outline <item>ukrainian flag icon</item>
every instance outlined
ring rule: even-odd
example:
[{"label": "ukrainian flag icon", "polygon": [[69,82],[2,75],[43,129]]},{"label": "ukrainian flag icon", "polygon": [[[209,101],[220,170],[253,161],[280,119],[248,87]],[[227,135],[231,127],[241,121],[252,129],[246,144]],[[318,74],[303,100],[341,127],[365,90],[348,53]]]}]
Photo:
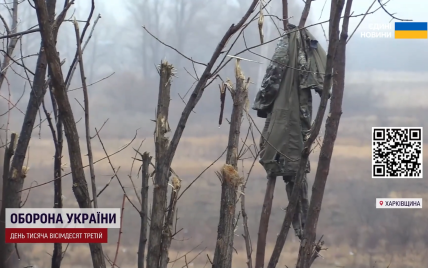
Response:
[{"label": "ukrainian flag icon", "polygon": [[395,39],[427,39],[428,37],[427,26],[428,22],[395,22]]}]

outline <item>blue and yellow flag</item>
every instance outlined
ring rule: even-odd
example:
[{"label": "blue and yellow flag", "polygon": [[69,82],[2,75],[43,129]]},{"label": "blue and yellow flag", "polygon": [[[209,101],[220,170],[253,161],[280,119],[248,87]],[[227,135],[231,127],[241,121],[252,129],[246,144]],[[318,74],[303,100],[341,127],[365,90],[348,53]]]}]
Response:
[{"label": "blue and yellow flag", "polygon": [[395,39],[426,39],[428,38],[427,29],[427,22],[395,22]]}]

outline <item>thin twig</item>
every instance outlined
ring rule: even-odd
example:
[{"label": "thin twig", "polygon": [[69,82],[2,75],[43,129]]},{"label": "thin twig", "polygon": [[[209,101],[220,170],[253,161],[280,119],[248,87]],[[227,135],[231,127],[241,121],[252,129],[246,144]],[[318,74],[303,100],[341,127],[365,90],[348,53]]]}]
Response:
[{"label": "thin twig", "polygon": [[[116,171],[116,173],[112,176],[111,177],[109,181],[100,191],[97,195],[98,198],[102,193],[110,184],[113,179],[116,176],[120,169],[120,165]],[[91,200],[92,203],[95,200]]]},{"label": "thin twig", "polygon": [[[137,134],[137,132],[136,131],[135,135],[129,143],[124,146],[120,149],[113,153],[100,159],[96,161],[94,161],[94,164],[106,159],[119,153],[131,145],[136,138]],[[49,184],[50,183],[62,178],[66,176],[71,174],[71,172],[70,172],[68,173],[67,173],[58,178],[56,178],[47,182],[39,184],[39,185],[31,187],[26,188],[19,191],[17,192],[22,192],[34,188]],[[89,165],[88,165],[84,166],[82,167],[85,168],[89,167]]]},{"label": "thin twig", "polygon": [[357,30],[363,21],[366,17],[367,14],[369,14],[370,10],[376,2],[376,0],[374,0],[367,10],[365,15],[362,18],[350,36],[348,37],[347,42],[347,44]]},{"label": "thin twig", "polygon": [[[77,61],[78,55],[76,50],[76,53],[72,63],[66,77],[65,82],[66,86],[66,90],[68,90],[69,86],[70,86],[71,80],[77,67]],[[84,27],[82,33],[80,37],[80,41],[82,42],[86,32],[90,24],[90,21],[92,17],[95,8],[95,4],[94,0],[92,0],[92,3],[90,13],[88,17],[87,22]],[[89,36],[82,49],[82,54],[85,50],[86,46],[91,38],[93,32],[98,21],[101,17],[99,14],[93,25]]]},{"label": "thin twig", "polygon": [[123,197],[121,212],[120,224],[119,233],[117,244],[115,256],[113,261],[112,268],[114,268],[115,264],[117,260],[118,253],[120,245],[121,235],[122,235],[123,219],[124,208],[126,199],[126,194],[124,194]]},{"label": "thin twig", "polygon": [[130,172],[128,176],[130,180],[135,193],[140,205],[142,205],[142,201],[138,193],[137,194],[137,190],[132,178],[132,174],[133,168],[137,154],[139,154],[139,151],[145,140],[146,139],[143,139],[140,144],[137,150],[136,151],[134,158],[132,162]]},{"label": "thin twig", "polygon": [[[115,72],[111,73],[111,74],[96,81],[92,83],[87,85],[87,87],[88,87],[103,81],[109,78],[115,74]],[[80,87],[76,88],[68,90],[68,92],[74,91],[77,90],[81,89],[84,87]]]},{"label": "thin twig", "polygon": [[146,26],[142,25],[144,26],[142,26],[145,31],[160,43],[165,46],[175,51],[183,57],[192,62],[200,65],[207,66],[207,64],[196,61],[195,61],[191,58],[185,55],[175,48],[163,42],[149,31],[146,27]]},{"label": "thin twig", "polygon": [[208,166],[192,181],[182,192],[177,199],[177,202],[185,192],[201,177],[205,172],[206,171],[211,167],[226,153],[227,149],[228,148],[226,148],[219,157],[215,160]]},{"label": "thin twig", "polygon": [[90,170],[91,181],[93,200],[93,207],[98,209],[97,196],[97,189],[95,179],[95,173],[93,160],[93,156],[91,142],[90,130],[89,111],[89,100],[87,87],[86,82],[86,78],[84,70],[83,62],[83,58],[81,45],[79,28],[78,24],[75,19],[73,23],[74,25],[77,47],[77,51],[79,66],[84,98],[84,103],[85,125],[86,141],[88,154],[88,158]]},{"label": "thin twig", "polygon": [[110,157],[107,152],[100,136],[96,128],[95,129],[97,133],[97,136],[101,145],[102,145],[103,150],[106,156],[111,168],[113,171],[115,175],[114,175],[118,181],[122,189],[124,194],[130,203],[136,210],[138,212],[140,211],[133,203],[130,199],[125,190],[125,189],[116,173],[117,173],[110,159]]},{"label": "thin twig", "polygon": [[385,5],[381,3],[381,0],[378,0],[379,3],[381,7],[385,12],[386,13],[392,18],[400,21],[414,21],[410,19],[401,19],[394,16],[395,13],[391,14],[384,6]]}]

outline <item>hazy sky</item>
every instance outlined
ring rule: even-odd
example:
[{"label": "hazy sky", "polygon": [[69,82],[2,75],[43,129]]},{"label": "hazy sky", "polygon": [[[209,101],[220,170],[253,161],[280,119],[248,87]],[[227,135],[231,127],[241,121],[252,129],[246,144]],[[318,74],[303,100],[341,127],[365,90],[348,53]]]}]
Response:
[{"label": "hazy sky", "polygon": [[[414,71],[419,72],[428,70],[426,63],[428,60],[428,51],[422,48],[428,46],[428,39],[422,40],[395,40],[393,30],[389,30],[392,34],[392,38],[361,38],[361,32],[372,32],[370,25],[376,23],[380,24],[393,23],[390,16],[380,9],[378,11],[365,17],[363,22],[353,36],[348,48],[349,63],[347,66],[348,70],[355,70],[359,71],[366,70]],[[385,7],[392,14],[398,18],[424,22],[428,20],[428,1],[420,0],[391,0]],[[326,5],[324,0],[313,1],[311,6],[310,17],[310,22],[316,22],[328,20],[330,5],[330,1]],[[118,10],[116,17],[119,21],[124,22],[128,19],[128,11],[123,1],[111,0],[103,3],[107,10]],[[353,3],[353,14],[357,15],[365,13],[374,0],[355,0]],[[321,26],[315,26],[312,30],[322,43],[326,44]],[[362,15],[351,19],[350,24],[349,31],[351,34],[360,22]],[[377,0],[370,11],[377,10],[380,6]],[[289,0],[289,3],[296,2],[303,7],[303,2],[299,0]],[[300,18],[300,13],[296,14],[288,14],[296,18]],[[250,4],[252,0],[247,0],[246,3]],[[325,23],[324,30],[328,27]],[[236,1],[230,1],[232,5]]]}]

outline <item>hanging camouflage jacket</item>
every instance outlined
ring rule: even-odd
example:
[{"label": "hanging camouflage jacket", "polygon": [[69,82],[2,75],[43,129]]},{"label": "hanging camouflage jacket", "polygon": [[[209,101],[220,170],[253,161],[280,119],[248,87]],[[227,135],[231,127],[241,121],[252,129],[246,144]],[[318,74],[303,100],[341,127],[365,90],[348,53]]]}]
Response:
[{"label": "hanging camouflage jacket", "polygon": [[[260,143],[261,150],[260,161],[270,176],[294,176],[297,172],[304,141],[308,136],[312,121],[312,99],[311,88],[320,94],[322,94],[326,60],[326,53],[306,28],[300,31],[293,25],[289,25],[289,31],[280,40],[267,70],[260,89],[256,96],[253,107],[259,117],[267,118]],[[309,162],[306,172],[310,171]]]}]

